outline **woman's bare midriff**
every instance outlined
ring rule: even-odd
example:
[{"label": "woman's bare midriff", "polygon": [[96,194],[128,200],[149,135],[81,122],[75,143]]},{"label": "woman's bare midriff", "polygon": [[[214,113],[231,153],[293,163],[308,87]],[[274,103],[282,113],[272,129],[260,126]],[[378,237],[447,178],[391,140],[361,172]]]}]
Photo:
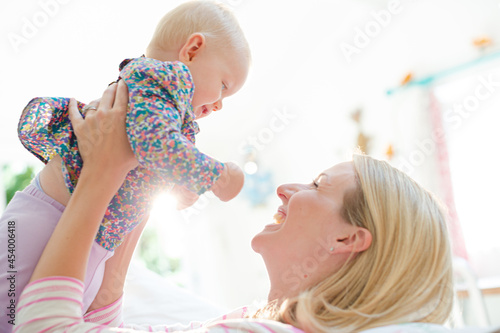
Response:
[{"label": "woman's bare midriff", "polygon": [[49,196],[60,203],[66,206],[71,196],[69,192],[66,187],[63,176],[61,163],[62,161],[60,156],[55,156],[47,163],[40,173],[40,184],[44,192]]}]

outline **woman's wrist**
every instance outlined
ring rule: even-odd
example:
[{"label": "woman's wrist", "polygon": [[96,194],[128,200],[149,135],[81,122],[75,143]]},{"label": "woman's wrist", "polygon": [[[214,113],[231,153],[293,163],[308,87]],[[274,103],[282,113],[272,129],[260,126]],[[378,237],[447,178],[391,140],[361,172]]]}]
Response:
[{"label": "woman's wrist", "polygon": [[81,183],[85,183],[87,187],[90,187],[103,192],[102,194],[114,195],[122,185],[129,171],[130,170],[116,168],[93,166],[84,164],[83,168],[82,168],[78,182]]}]

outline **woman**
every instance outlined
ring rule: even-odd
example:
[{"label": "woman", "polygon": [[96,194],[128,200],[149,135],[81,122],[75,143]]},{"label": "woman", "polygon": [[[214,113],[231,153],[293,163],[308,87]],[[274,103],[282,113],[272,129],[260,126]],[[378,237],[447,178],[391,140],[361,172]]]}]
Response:
[{"label": "woman", "polygon": [[[432,196],[409,178],[386,163],[361,155],[355,155],[352,162],[341,163],[323,172],[310,184],[289,184],[280,186],[277,192],[283,203],[278,209],[277,220],[281,222],[266,226],[252,241],[252,246],[264,259],[271,283],[268,305],[249,318],[211,322],[195,331],[226,332],[357,332],[376,327],[412,322],[443,323],[450,313],[453,298],[452,285],[451,256],[443,211]],[[124,274],[138,233],[132,234],[107,267],[104,283],[93,307],[106,306],[93,312],[83,321],[80,306],[85,267],[92,242],[108,203],[129,171],[137,165],[125,136],[123,116],[126,109],[126,88],[122,83],[107,88],[98,109],[83,121],[72,104],[72,122],[79,140],[99,128],[99,122],[112,120],[116,125],[111,133],[104,133],[103,143],[87,152],[80,180],[70,201],[33,274],[31,282],[24,291],[18,306],[17,332],[59,331],[81,332],[94,331],[117,332],[99,324],[115,324],[120,321],[107,315],[119,310]],[[429,324],[394,325],[394,332],[440,330],[441,326]]]}]

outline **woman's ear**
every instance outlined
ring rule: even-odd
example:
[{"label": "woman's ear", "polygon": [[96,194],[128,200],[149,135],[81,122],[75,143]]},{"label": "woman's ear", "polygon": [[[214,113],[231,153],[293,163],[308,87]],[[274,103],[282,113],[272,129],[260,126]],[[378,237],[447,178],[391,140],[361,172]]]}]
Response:
[{"label": "woman's ear", "polygon": [[348,234],[342,237],[336,238],[335,253],[357,253],[362,252],[369,248],[372,242],[372,234],[368,229],[360,227],[355,227],[353,226]]},{"label": "woman's ear", "polygon": [[204,48],[206,44],[206,40],[204,35],[200,33],[194,33],[188,37],[186,42],[181,48],[179,52],[179,60],[186,65],[190,64],[194,59]]}]

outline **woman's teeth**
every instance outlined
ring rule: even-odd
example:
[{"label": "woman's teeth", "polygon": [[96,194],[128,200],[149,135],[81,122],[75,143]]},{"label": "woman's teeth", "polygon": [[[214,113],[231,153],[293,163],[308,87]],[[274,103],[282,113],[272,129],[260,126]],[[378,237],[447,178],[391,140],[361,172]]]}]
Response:
[{"label": "woman's teeth", "polygon": [[278,212],[274,215],[274,220],[275,224],[280,224],[284,222],[284,215],[282,213]]}]

